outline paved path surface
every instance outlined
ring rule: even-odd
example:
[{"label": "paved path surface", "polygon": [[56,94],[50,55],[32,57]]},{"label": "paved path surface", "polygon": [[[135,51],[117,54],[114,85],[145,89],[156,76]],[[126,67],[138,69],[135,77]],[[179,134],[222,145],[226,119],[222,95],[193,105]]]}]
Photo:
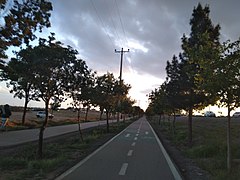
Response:
[{"label": "paved path surface", "polygon": [[156,135],[149,124],[144,117],[133,123],[127,128],[104,145],[75,166],[70,169],[57,178],[56,180],[108,180],[156,180],[162,179],[163,180],[181,179],[181,178],[172,162],[163,147]]},{"label": "paved path surface", "polygon": [[[1,132],[0,135],[0,147],[4,147],[8,146],[17,145],[24,143],[38,140],[39,136],[39,129],[29,129],[27,130],[11,131],[5,132]],[[70,125],[67,125],[51,127],[47,127],[44,132],[44,139],[60,135],[76,131],[78,131],[78,124],[74,124]],[[82,123],[81,124],[81,129],[86,129],[88,128],[106,124],[106,120],[102,121],[92,122]],[[116,122],[116,120],[111,120],[108,122],[113,123],[111,122]]]}]

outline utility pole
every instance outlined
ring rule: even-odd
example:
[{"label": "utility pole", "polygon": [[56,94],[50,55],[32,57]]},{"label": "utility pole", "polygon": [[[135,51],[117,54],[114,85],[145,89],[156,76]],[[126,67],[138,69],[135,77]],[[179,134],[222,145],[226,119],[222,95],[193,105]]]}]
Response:
[{"label": "utility pole", "polygon": [[129,49],[126,51],[123,50],[123,48],[119,51],[118,52],[115,48],[115,53],[121,53],[121,57],[120,66],[120,85],[122,82],[122,69],[123,57],[123,53],[128,52],[129,52]]},{"label": "utility pole", "polygon": [[[121,51],[117,51],[115,48],[115,53],[121,53],[120,68],[120,78],[119,76],[120,80],[120,87],[122,84],[122,69],[123,57],[123,53],[128,52],[129,52],[129,48],[127,51],[122,50],[124,49],[122,47]],[[119,109],[121,107],[120,98],[121,97],[117,97],[120,99],[118,99],[118,103]],[[117,122],[119,122],[119,111],[117,114]]]}]

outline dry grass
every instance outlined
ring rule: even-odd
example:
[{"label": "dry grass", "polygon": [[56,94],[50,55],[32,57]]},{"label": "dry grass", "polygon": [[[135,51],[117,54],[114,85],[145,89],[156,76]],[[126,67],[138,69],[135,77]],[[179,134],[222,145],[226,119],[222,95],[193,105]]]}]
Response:
[{"label": "dry grass", "polygon": [[[70,110],[62,110],[58,111],[55,111],[51,112],[54,116],[54,118],[48,120],[48,126],[66,124],[77,123],[77,112],[74,112]],[[36,117],[37,111],[27,111],[25,121],[25,127],[29,128],[37,127],[42,124],[43,118],[38,118]],[[11,130],[11,128],[25,128],[23,127],[21,127],[22,118],[23,112],[12,112],[12,115],[8,124],[9,130]],[[99,120],[100,112],[96,111],[89,111],[87,119],[87,121],[94,121]],[[80,116],[80,120],[83,122],[85,122],[85,112],[81,112]],[[103,115],[103,118],[105,118],[105,115]]]}]

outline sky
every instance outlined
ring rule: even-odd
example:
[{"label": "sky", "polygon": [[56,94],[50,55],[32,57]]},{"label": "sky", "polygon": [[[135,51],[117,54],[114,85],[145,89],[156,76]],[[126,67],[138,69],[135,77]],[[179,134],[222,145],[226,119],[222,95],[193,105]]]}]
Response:
[{"label": "sky", "polygon": [[[53,7],[51,18],[51,28],[44,30],[43,36],[51,32],[55,32],[58,40],[62,41],[65,45],[69,45],[78,50],[79,54],[79,58],[85,60],[89,68],[98,72],[99,75],[109,72],[114,73],[115,77],[119,77],[120,59],[120,53],[115,53],[115,49],[118,50],[122,49],[130,51],[123,54],[123,80],[132,86],[130,93],[131,98],[136,100],[136,104],[145,109],[147,108],[148,100],[146,95],[163,83],[166,77],[165,69],[167,60],[171,60],[174,54],[178,55],[181,51],[181,38],[184,34],[189,35],[190,31],[190,27],[189,22],[192,15],[193,8],[200,3],[204,6],[209,4],[210,10],[210,17],[214,25],[220,24],[221,28],[220,33],[221,33],[220,40],[223,41],[229,39],[233,41],[238,39],[240,35],[239,29],[240,29],[239,13],[240,1],[236,0],[202,0],[200,1],[192,0],[98,0],[51,0]],[[10,95],[4,83],[0,83],[0,104],[8,103],[14,105],[23,105],[23,100],[13,99],[11,93]],[[44,106],[40,103],[30,102],[30,106]]]}]

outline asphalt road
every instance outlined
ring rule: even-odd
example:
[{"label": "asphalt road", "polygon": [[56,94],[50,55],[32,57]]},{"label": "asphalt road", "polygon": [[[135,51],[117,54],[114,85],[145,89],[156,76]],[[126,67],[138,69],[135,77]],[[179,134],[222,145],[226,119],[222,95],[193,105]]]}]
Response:
[{"label": "asphalt road", "polygon": [[[17,145],[38,140],[39,136],[39,129],[29,129],[25,130],[12,131],[4,132],[0,132],[0,148],[3,147]],[[74,124],[70,125],[65,125],[61,126],[47,127],[44,132],[44,139],[46,139],[52,137],[57,136],[68,133],[78,131],[78,124]],[[106,124],[106,120],[102,121],[92,122],[82,123],[81,124],[81,129],[85,129],[102,125]],[[115,122],[117,121],[115,120],[110,120],[110,123]]]},{"label": "asphalt road", "polygon": [[100,148],[73,167],[61,175],[55,180],[126,180],[156,180],[163,179],[161,180],[182,179],[163,147],[161,143],[154,132],[149,124],[144,117],[133,123],[127,128],[104,145]]}]

